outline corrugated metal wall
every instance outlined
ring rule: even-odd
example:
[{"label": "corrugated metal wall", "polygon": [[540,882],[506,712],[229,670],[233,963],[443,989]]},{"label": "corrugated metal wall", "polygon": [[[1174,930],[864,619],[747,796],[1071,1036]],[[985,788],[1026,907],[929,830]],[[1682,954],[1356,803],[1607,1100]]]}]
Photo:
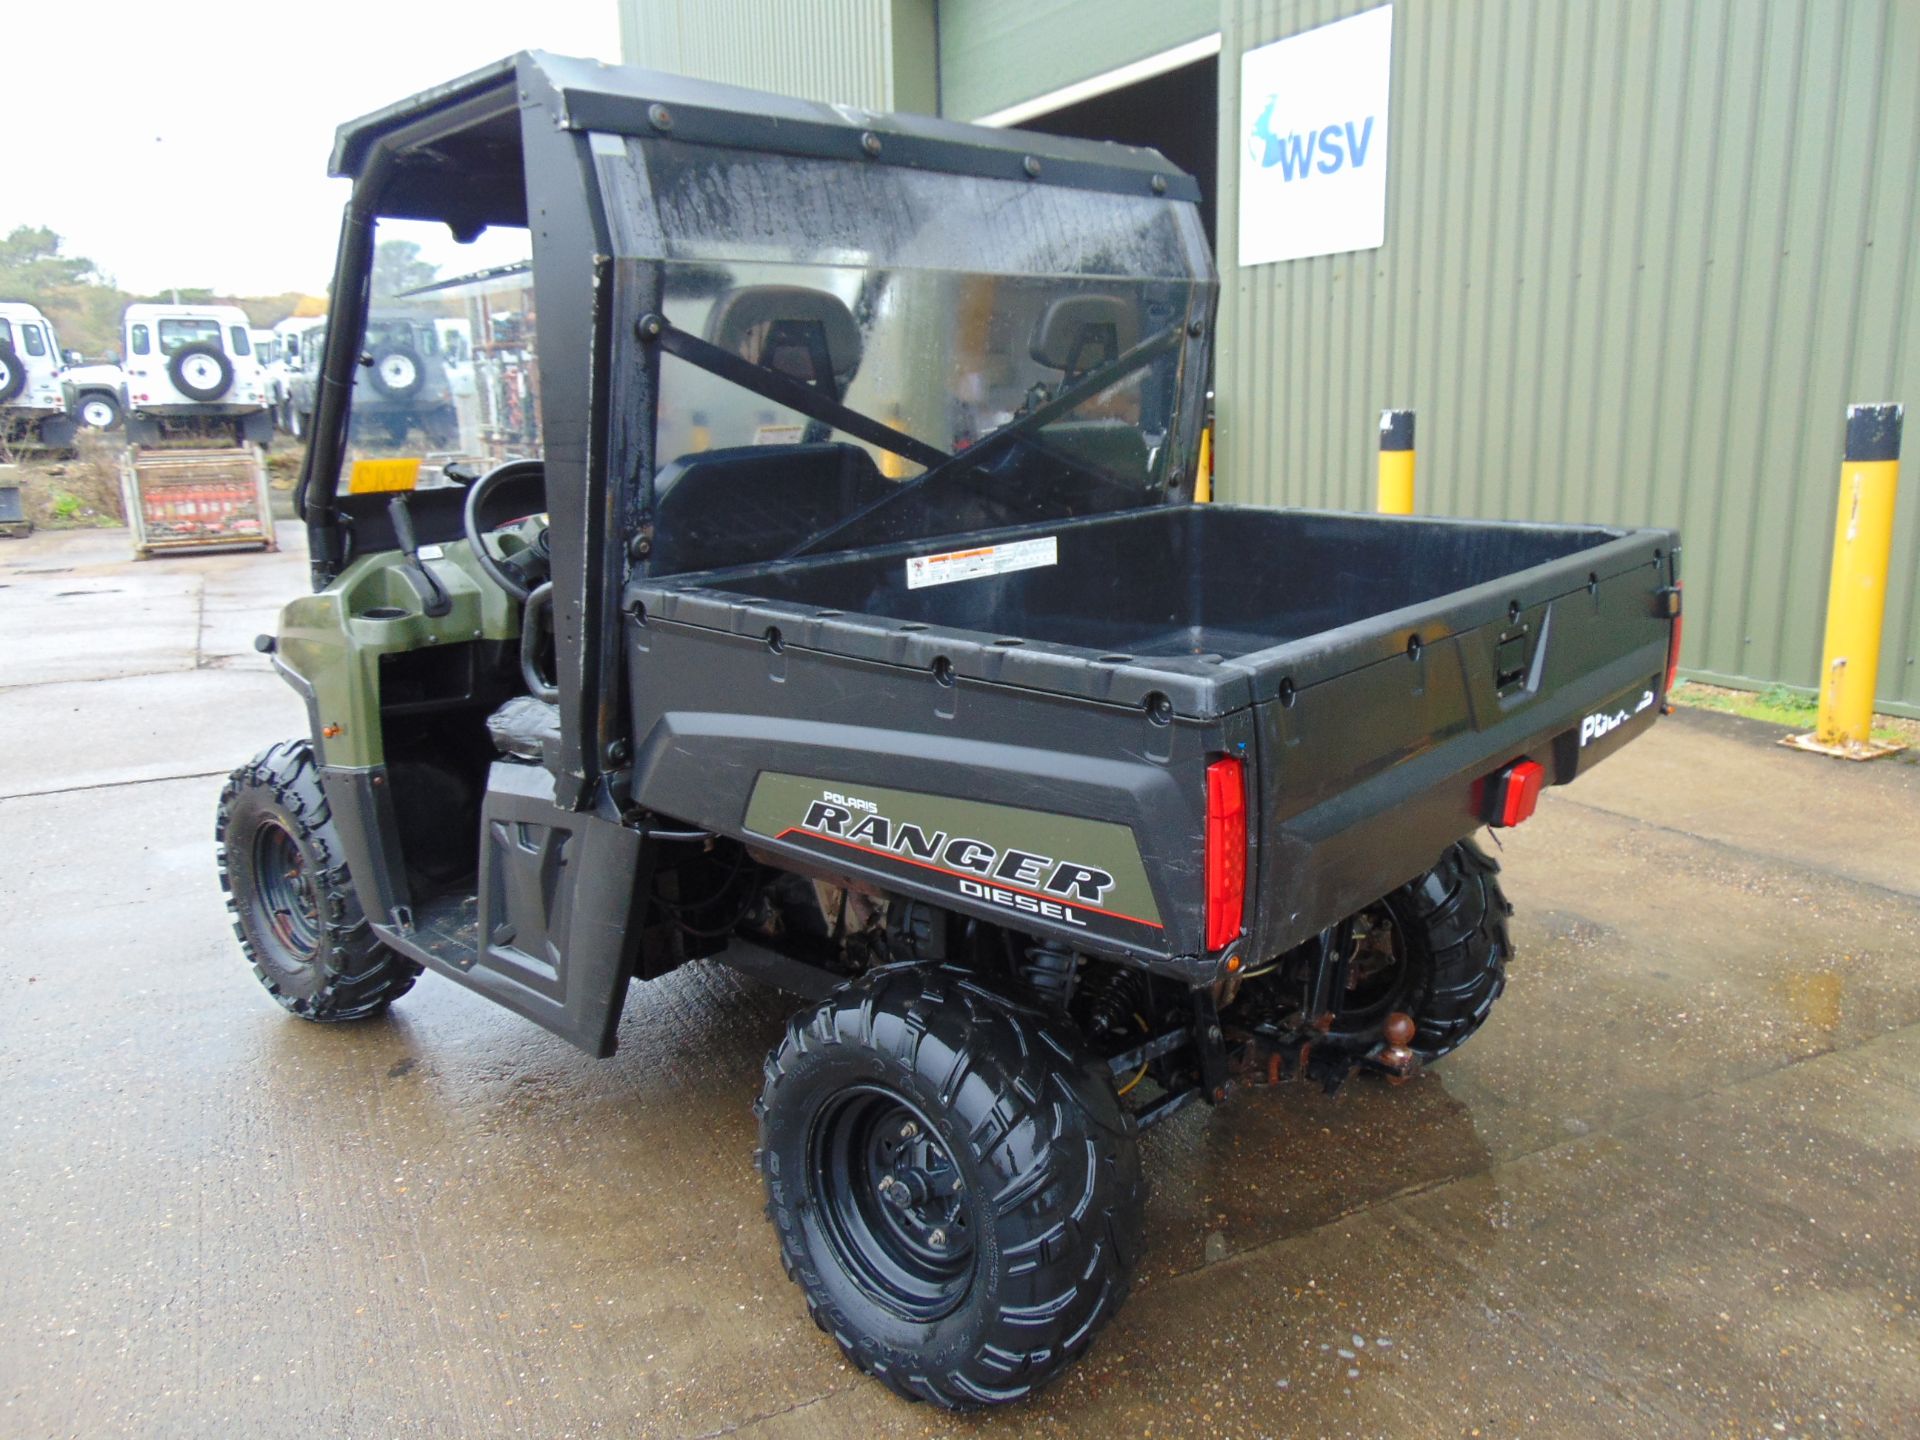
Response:
[{"label": "corrugated metal wall", "polygon": [[1008,0],[939,0],[939,57],[944,115],[972,120],[1212,34],[1218,28],[1219,0]]},{"label": "corrugated metal wall", "polygon": [[[1688,669],[1743,682],[1816,683],[1845,403],[1896,398],[1920,409],[1920,0],[1399,0],[1395,7],[1388,241],[1382,250],[1239,270],[1234,256],[1240,51],[1372,7],[1350,0],[1223,0],[1219,438],[1221,499],[1364,508],[1372,503],[1376,411],[1388,403],[1418,408],[1420,508],[1444,514],[1679,524],[1685,531]],[[1916,420],[1900,507],[1880,690],[1886,707],[1920,714],[1920,420]]]},{"label": "corrugated metal wall", "polygon": [[879,110],[895,108],[891,24],[893,0],[808,0],[802,5],[775,0],[619,0],[622,52],[627,63],[832,103],[841,102]]}]

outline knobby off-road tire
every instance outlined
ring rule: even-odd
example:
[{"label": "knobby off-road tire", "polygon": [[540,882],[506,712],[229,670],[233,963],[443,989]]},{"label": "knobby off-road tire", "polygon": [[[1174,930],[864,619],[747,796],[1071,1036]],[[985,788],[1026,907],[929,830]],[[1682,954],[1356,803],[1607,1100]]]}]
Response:
[{"label": "knobby off-road tire", "polygon": [[960,1409],[1024,1398],[1078,1357],[1123,1301],[1139,1256],[1145,1190],[1132,1117],[1121,1107],[1106,1069],[1066,1028],[987,992],[952,970],[894,967],[872,972],[795,1018],[768,1061],[759,1104],[760,1163],[787,1274],[803,1289],[810,1313],[855,1365],[905,1397]]},{"label": "knobby off-road tire", "polygon": [[1412,1047],[1425,1062],[1437,1059],[1458,1048],[1483,1025],[1505,985],[1507,963],[1513,953],[1507,923],[1512,911],[1497,880],[1499,865],[1470,838],[1450,847],[1431,870],[1393,893],[1384,901],[1408,950],[1410,986],[1398,1006],[1414,1017],[1417,1027]]},{"label": "knobby off-road tire", "polygon": [[376,1015],[411,987],[420,969],[374,937],[354,891],[309,741],[297,740],[274,745],[232,773],[220,797],[216,827],[217,864],[238,939],[258,979],[281,1006],[303,1019],[340,1023]]}]

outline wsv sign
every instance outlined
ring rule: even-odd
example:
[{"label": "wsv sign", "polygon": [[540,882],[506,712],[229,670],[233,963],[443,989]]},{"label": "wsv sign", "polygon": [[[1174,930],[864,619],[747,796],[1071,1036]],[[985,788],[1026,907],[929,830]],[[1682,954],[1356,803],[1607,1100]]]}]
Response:
[{"label": "wsv sign", "polygon": [[1238,262],[1251,265],[1375,248],[1384,242],[1390,127],[1392,6],[1382,7],[1245,52],[1241,62],[1239,238]]},{"label": "wsv sign", "polygon": [[1252,128],[1252,147],[1262,169],[1278,169],[1284,182],[1309,178],[1315,173],[1333,175],[1348,166],[1357,169],[1365,165],[1371,148],[1376,116],[1368,115],[1357,125],[1352,120],[1302,132],[1293,130],[1281,136],[1272,132],[1271,121],[1277,99],[1271,97]]}]

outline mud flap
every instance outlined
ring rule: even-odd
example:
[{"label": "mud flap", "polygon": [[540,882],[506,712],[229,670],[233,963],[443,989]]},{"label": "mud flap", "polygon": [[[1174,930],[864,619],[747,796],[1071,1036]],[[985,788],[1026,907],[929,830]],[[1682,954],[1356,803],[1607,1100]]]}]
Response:
[{"label": "mud flap", "polygon": [[266,446],[270,445],[274,437],[274,423],[271,408],[249,413],[242,418],[241,429],[244,443]]},{"label": "mud flap", "polygon": [[76,420],[70,415],[63,414],[44,418],[39,423],[39,438],[42,445],[51,449],[67,449],[72,447],[76,438],[78,427]]},{"label": "mud flap", "polygon": [[641,836],[616,822],[555,806],[552,775],[543,767],[502,761],[492,765],[482,817],[477,950],[471,969],[457,979],[596,1056],[610,1056],[640,934],[632,914],[640,884]]}]

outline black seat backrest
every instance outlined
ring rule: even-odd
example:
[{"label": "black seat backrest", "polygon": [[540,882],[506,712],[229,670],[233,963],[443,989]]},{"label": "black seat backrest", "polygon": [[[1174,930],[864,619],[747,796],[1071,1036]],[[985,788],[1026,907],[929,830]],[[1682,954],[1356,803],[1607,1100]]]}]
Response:
[{"label": "black seat backrest", "polygon": [[727,567],[778,558],[817,532],[892,490],[866,450],[846,442],[725,448],[682,457],[662,468],[655,480],[654,574],[670,574]]},{"label": "black seat backrest", "polygon": [[1140,341],[1141,326],[1138,308],[1117,296],[1098,293],[1085,293],[1059,297],[1048,304],[1037,323],[1030,347],[1031,357],[1040,364],[1063,372],[1063,384],[1071,384],[1103,364],[1108,364]]},{"label": "black seat backrest", "polygon": [[719,298],[707,321],[708,341],[748,360],[813,385],[839,400],[857,371],[862,357],[860,328],[845,303],[829,292],[789,284],[740,287]]}]

